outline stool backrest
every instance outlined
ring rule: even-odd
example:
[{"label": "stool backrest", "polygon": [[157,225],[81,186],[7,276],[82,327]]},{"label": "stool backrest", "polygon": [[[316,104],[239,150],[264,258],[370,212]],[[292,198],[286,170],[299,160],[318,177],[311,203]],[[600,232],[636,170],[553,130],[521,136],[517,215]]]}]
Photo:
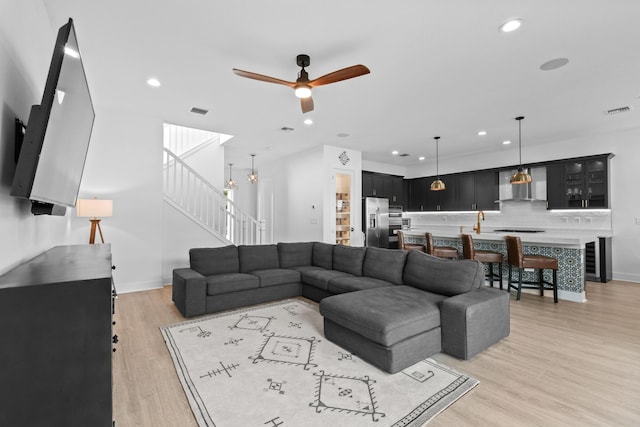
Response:
[{"label": "stool backrest", "polygon": [[474,259],[475,253],[474,247],[473,244],[473,240],[471,236],[466,234],[462,234],[461,236],[463,249],[463,253],[464,259]]},{"label": "stool backrest", "polygon": [[433,255],[433,246],[434,248],[433,242],[433,238],[431,233],[427,232],[425,234],[426,243],[425,245],[426,253],[432,255]]},{"label": "stool backrest", "polygon": [[402,231],[401,230],[397,230],[398,244],[398,248],[401,249],[405,249],[404,236]]},{"label": "stool backrest", "polygon": [[514,236],[505,236],[508,258],[508,263],[515,266],[519,268],[523,268],[523,250],[521,241],[520,237]]}]

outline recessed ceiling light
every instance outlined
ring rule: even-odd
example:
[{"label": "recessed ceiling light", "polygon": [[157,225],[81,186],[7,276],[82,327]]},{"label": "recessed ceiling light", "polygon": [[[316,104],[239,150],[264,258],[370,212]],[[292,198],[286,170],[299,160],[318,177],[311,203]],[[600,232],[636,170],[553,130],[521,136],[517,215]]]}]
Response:
[{"label": "recessed ceiling light", "polygon": [[393,152],[392,150],[392,155],[397,155],[400,153],[396,150],[394,150]]},{"label": "recessed ceiling light", "polygon": [[482,130],[478,132],[478,136],[483,136],[487,135],[487,132],[483,130]]},{"label": "recessed ceiling light", "polygon": [[421,161],[425,160],[425,157],[424,156],[420,156],[419,159]]},{"label": "recessed ceiling light", "polygon": [[567,58],[556,58],[543,63],[540,67],[540,69],[544,71],[549,71],[557,69],[562,67],[566,65],[569,61]]},{"label": "recessed ceiling light", "polygon": [[311,125],[313,124],[313,120],[309,118],[308,118],[304,120],[304,124],[307,125]]},{"label": "recessed ceiling light", "polygon": [[511,143],[511,141],[509,140],[505,140],[501,143],[504,145],[512,144]]},{"label": "recessed ceiling light", "polygon": [[159,80],[155,78],[150,78],[147,80],[147,84],[150,86],[155,87],[159,87],[161,84]]},{"label": "recessed ceiling light", "polygon": [[500,26],[500,31],[505,33],[514,31],[518,29],[521,26],[522,22],[520,19],[513,19],[506,22]]}]

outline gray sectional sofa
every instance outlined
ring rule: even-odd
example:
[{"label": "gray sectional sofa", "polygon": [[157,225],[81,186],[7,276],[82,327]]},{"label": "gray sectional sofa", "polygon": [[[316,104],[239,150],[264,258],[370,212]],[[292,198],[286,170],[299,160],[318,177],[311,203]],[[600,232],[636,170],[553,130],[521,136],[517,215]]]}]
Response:
[{"label": "gray sectional sofa", "polygon": [[173,273],[173,301],[183,316],[189,317],[300,295],[320,302],[320,312],[324,317],[325,337],[387,372],[396,372],[436,353],[444,352],[458,358],[468,359],[509,335],[509,293],[484,286],[484,271],[481,263],[470,260],[443,260],[421,252],[345,246],[316,242],[280,243],[276,245],[232,246],[217,248],[198,248],[190,250],[190,268],[175,269]]}]

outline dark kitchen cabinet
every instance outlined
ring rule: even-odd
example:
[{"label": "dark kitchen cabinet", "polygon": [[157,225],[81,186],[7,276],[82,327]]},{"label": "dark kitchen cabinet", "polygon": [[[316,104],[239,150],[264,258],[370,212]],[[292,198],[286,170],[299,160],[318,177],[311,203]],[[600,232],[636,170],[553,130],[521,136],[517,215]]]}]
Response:
[{"label": "dark kitchen cabinet", "polygon": [[404,179],[399,176],[393,176],[393,175],[388,178],[387,183],[385,190],[389,199],[389,204],[397,206],[405,206],[406,202],[405,193]]},{"label": "dark kitchen cabinet", "polygon": [[117,339],[112,333],[113,300],[110,245],[89,245],[58,246],[0,276],[0,335],[4,339],[0,350],[0,403],[0,426],[23,426],[112,427],[112,345]]},{"label": "dark kitchen cabinet", "polygon": [[446,189],[438,191],[433,191],[430,193],[435,193],[438,198],[437,211],[454,211],[458,210],[458,175],[444,175],[439,178],[444,181]]},{"label": "dark kitchen cabinet", "polygon": [[591,158],[575,159],[557,163],[547,166],[547,196],[549,209],[596,209],[609,207],[608,180],[608,155]]},{"label": "dark kitchen cabinet", "polygon": [[427,192],[429,187],[427,182],[428,178],[416,178],[408,180],[408,198],[407,209],[408,211],[417,212],[427,210],[425,209]]},{"label": "dark kitchen cabinet", "polygon": [[406,191],[403,177],[399,176],[363,171],[362,176],[362,197],[380,197],[389,199],[389,204],[393,206],[402,206],[406,209]]},{"label": "dark kitchen cabinet", "polygon": [[435,211],[456,210],[455,206],[457,202],[455,184],[449,184],[457,181],[457,177],[453,176],[440,176],[447,188],[440,191],[430,191],[430,185],[437,177],[428,177],[409,180],[409,192],[408,211]]},{"label": "dark kitchen cabinet", "polygon": [[457,188],[458,201],[457,208],[462,211],[479,210],[494,210],[498,207],[496,202],[499,197],[499,192],[498,173],[495,171],[481,171],[477,172],[466,173],[458,175]]},{"label": "dark kitchen cabinet", "polygon": [[484,171],[475,173],[475,206],[473,210],[494,210],[498,209],[499,189],[499,173],[496,171]]}]

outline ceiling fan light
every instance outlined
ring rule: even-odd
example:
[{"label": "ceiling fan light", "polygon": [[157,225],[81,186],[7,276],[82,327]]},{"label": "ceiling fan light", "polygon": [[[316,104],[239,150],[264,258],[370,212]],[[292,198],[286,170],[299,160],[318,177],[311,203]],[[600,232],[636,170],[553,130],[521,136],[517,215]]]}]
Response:
[{"label": "ceiling fan light", "polygon": [[438,178],[431,183],[430,188],[431,191],[438,191],[445,190],[446,188],[445,183],[441,180]]},{"label": "ceiling fan light", "polygon": [[301,98],[307,98],[311,96],[311,89],[309,86],[303,85],[299,85],[301,86],[296,86],[295,91],[295,93],[296,97]]},{"label": "ceiling fan light", "polygon": [[521,168],[519,168],[518,171],[511,176],[510,181],[511,184],[526,184],[532,182],[532,179],[530,175]]}]

